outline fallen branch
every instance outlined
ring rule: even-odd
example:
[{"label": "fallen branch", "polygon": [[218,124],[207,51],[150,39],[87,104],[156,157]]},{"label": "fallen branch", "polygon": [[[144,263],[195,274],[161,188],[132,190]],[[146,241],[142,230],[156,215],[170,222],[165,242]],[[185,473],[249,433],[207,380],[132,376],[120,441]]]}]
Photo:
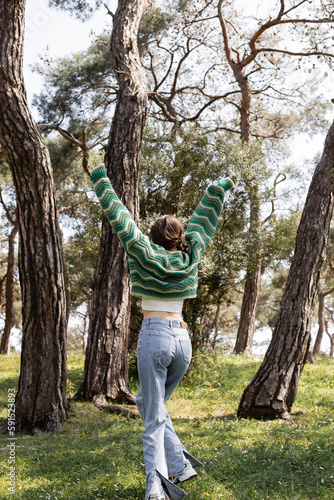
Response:
[{"label": "fallen branch", "polygon": [[116,405],[108,404],[107,400],[106,400],[105,396],[95,396],[93,399],[94,405],[101,409],[106,410],[111,413],[121,414],[125,414],[134,419],[139,418],[140,418],[139,412],[125,405]]}]

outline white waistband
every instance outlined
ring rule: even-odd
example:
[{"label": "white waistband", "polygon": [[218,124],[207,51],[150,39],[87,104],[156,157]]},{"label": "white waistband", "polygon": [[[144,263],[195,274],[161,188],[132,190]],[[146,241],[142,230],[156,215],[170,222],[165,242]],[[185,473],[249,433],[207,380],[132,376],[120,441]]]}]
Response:
[{"label": "white waistband", "polygon": [[183,304],[183,300],[166,301],[162,300],[150,299],[142,298],[142,309],[146,311],[161,311],[178,313],[182,313]]}]

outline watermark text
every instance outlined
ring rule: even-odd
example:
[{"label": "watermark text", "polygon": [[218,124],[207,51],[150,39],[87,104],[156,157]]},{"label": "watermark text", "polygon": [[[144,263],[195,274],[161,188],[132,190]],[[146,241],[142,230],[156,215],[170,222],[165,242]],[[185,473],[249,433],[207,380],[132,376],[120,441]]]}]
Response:
[{"label": "watermark text", "polygon": [[7,446],[8,452],[8,475],[7,473],[8,490],[10,494],[15,494],[16,478],[16,448],[15,425],[15,388],[8,388],[8,420],[7,418],[8,425],[8,442]]}]

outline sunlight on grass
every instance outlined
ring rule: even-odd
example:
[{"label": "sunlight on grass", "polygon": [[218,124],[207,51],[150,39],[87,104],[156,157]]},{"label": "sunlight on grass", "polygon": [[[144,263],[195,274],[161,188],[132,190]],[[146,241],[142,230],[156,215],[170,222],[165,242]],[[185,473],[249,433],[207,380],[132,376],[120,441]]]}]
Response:
[{"label": "sunlight on grass", "polygon": [[[236,412],[242,391],[255,373],[261,361],[232,355],[208,355],[198,353],[191,370],[185,377],[167,405],[177,433],[192,453],[206,464],[196,480],[183,484],[190,500],[220,499],[225,500],[309,500],[314,499],[329,500],[334,498],[334,360],[320,360],[313,365],[306,365],[300,382],[298,396],[293,409],[294,424],[278,420],[266,422],[236,419]],[[94,499],[144,499],[145,470],[143,465],[141,435],[144,426],[141,421],[107,413],[86,402],[75,402],[70,417],[64,424],[64,433],[33,436],[17,432],[16,451],[16,494],[10,495],[7,491],[8,459],[7,436],[0,436],[1,460],[0,498],[32,500],[43,499],[89,500]],[[0,356],[1,370],[0,386],[1,390],[0,412],[2,421],[7,417],[7,388],[17,387],[20,361],[19,355]],[[83,354],[70,354],[68,358],[68,395],[73,395],[81,381],[84,359]],[[136,376],[132,373],[131,388],[134,393],[139,388]]]}]

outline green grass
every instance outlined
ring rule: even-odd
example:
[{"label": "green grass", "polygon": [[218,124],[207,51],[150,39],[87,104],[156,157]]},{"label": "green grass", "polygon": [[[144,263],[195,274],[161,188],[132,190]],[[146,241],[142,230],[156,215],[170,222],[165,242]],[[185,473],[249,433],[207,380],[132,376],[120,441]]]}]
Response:
[{"label": "green grass", "polygon": [[[199,472],[198,478],[183,485],[190,500],[220,499],[227,500],[304,500],[308,499],[334,500],[334,360],[321,360],[305,367],[299,386],[298,396],[293,409],[294,424],[278,420],[266,422],[236,419],[236,411],[242,391],[258,367],[260,361],[234,356],[206,356],[199,353],[192,369],[186,376],[167,405],[178,434],[192,453],[205,463],[205,469]],[[16,451],[16,494],[7,494],[8,453],[8,436],[0,436],[1,460],[0,498],[32,500],[39,499],[144,499],[145,475],[142,454],[141,434],[143,427],[141,420],[131,420],[124,416],[116,416],[96,408],[92,403],[75,403],[69,420],[64,423],[65,432],[35,436],[17,432]],[[19,355],[0,356],[0,421],[6,418],[8,388],[17,387],[19,372]],[[69,394],[73,394],[81,381],[84,360],[82,354],[68,356]],[[134,393],[138,390],[138,381],[133,377],[130,385]]]}]

